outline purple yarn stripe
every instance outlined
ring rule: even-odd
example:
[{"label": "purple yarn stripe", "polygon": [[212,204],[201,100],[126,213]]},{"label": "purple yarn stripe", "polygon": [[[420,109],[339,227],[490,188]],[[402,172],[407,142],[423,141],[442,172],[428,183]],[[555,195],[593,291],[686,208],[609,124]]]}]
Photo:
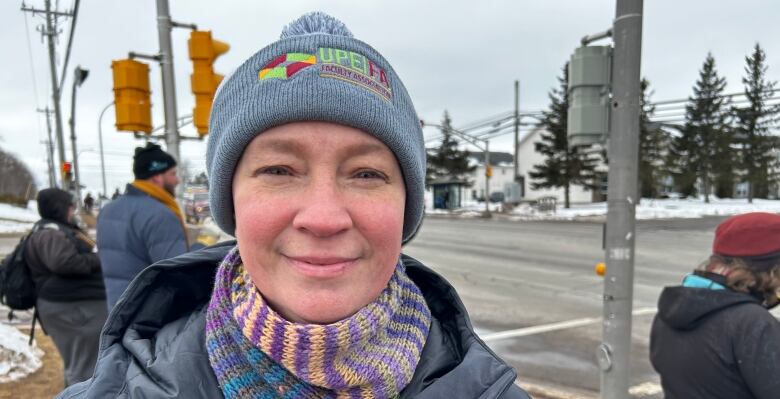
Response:
[{"label": "purple yarn stripe", "polygon": [[[267,319],[269,312],[269,308],[267,304],[263,303],[260,309],[260,313],[256,319],[253,328],[251,337],[250,342],[255,343],[259,343],[260,339],[265,329],[265,320]],[[259,296],[253,294],[253,299],[259,297]]]},{"label": "purple yarn stripe", "polygon": [[244,322],[248,321],[250,313],[255,305],[256,301],[258,300],[259,296],[255,295],[249,295],[249,298],[250,296],[249,302],[243,312],[242,312],[240,316],[241,318]]},{"label": "purple yarn stripe", "polygon": [[280,319],[274,320],[273,329],[274,335],[271,350],[270,356],[274,359],[281,364],[281,361],[284,347],[285,331],[285,327],[284,322]]},{"label": "purple yarn stripe", "polygon": [[[331,387],[337,387],[341,388],[346,387],[346,383],[341,375],[334,366],[334,361],[338,347],[337,341],[338,337],[338,327],[331,325],[325,326],[325,339],[326,355],[324,358],[323,367],[327,384]],[[350,340],[350,342],[356,342],[351,340]]]},{"label": "purple yarn stripe", "polygon": [[295,365],[295,374],[299,376],[302,379],[307,380],[309,376],[309,371],[308,367],[309,363],[309,350],[307,350],[311,344],[309,338],[309,326],[305,326],[298,329],[298,347],[296,352]]}]

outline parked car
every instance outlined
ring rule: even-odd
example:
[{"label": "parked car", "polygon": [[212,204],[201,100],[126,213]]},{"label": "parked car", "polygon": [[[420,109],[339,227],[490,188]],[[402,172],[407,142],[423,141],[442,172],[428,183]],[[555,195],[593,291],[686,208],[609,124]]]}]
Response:
[{"label": "parked car", "polygon": [[211,216],[209,202],[208,192],[185,192],[184,197],[184,209],[185,217],[188,223],[200,223],[205,218]]},{"label": "parked car", "polygon": [[505,194],[502,192],[492,192],[489,197],[490,202],[495,203],[499,203],[504,202],[505,198]]}]

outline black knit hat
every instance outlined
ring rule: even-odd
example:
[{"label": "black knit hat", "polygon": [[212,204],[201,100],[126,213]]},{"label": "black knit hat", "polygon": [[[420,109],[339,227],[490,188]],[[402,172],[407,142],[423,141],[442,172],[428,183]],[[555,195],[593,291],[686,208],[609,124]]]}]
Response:
[{"label": "black knit hat", "polygon": [[171,155],[162,150],[160,146],[152,143],[147,143],[146,147],[137,147],[135,151],[133,168],[133,172],[136,179],[147,179],[158,174],[163,173],[176,166],[176,161]]},{"label": "black knit hat", "polygon": [[68,217],[68,208],[73,205],[73,196],[68,192],[58,188],[48,188],[38,192],[37,198],[38,212],[42,218],[48,219],[60,222],[65,224],[69,224]]}]

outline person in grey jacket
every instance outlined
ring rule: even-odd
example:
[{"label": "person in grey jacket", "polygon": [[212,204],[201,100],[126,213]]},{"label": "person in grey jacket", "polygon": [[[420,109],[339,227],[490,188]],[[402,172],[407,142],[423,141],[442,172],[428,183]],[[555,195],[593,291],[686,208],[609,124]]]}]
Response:
[{"label": "person in grey jacket", "polygon": [[92,375],[97,357],[100,332],[107,316],[100,261],[94,251],[94,243],[73,221],[75,206],[71,195],[66,191],[56,188],[40,190],[37,197],[38,209],[42,219],[35,223],[31,234],[26,242],[24,255],[36,288],[37,295],[36,311],[44,331],[52,338],[63,361],[65,386],[86,380]]},{"label": "person in grey jacket", "polygon": [[217,225],[237,240],[157,263],[138,275],[112,312],[104,332],[99,365],[93,378],[62,393],[61,398],[149,397],[258,398],[450,398],[521,399],[529,397],[515,382],[516,372],[494,354],[474,332],[464,307],[451,285],[417,261],[401,254],[401,245],[414,237],[423,219],[425,151],[420,123],[404,85],[381,54],[353,36],[341,22],[323,13],[309,13],[284,28],[281,39],[256,53],[223,82],[214,101],[210,122],[207,161],[211,207]]},{"label": "person in grey jacket", "polygon": [[98,216],[97,233],[97,243],[102,264],[107,296],[107,305],[109,310],[114,306],[133,278],[146,267],[158,261],[180,255],[188,250],[188,245],[183,217],[174,197],[175,188],[179,182],[176,172],[176,160],[157,145],[149,143],[146,147],[136,148],[133,165],[134,181],[127,185],[125,194],[113,201],[102,209]]}]

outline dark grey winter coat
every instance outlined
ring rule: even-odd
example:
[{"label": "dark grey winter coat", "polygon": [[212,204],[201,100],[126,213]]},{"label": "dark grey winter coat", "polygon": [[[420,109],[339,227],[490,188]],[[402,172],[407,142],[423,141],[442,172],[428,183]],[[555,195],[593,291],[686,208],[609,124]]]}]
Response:
[{"label": "dark grey winter coat", "polygon": [[159,261],[180,255],[188,250],[186,238],[179,218],[169,209],[159,201],[131,185],[127,185],[126,193],[107,205],[99,214],[97,228],[97,244],[102,265],[109,311],[114,306],[133,278],[145,268]]},{"label": "dark grey winter coat", "polygon": [[[205,344],[205,315],[212,288],[217,265],[236,243],[232,242],[182,255],[176,258],[162,261],[144,270],[128,288],[125,298],[112,310],[103,333],[96,372],[92,379],[68,388],[57,398],[221,398],[222,394],[209,362]],[[453,288],[441,277],[412,258],[403,257],[407,272],[423,292],[434,318],[420,361],[412,380],[400,398],[441,399],[477,398],[484,399],[527,399],[528,395],[515,385],[516,373],[490,350],[473,332],[466,310]]]},{"label": "dark grey winter coat", "polygon": [[49,219],[42,219],[34,225],[33,231],[26,242],[25,259],[30,270],[39,298],[55,302],[72,302],[86,300],[99,300],[105,298],[105,291],[102,278],[100,261],[97,254],[93,253],[90,245],[77,238],[79,234],[74,227]]},{"label": "dark grey winter coat", "polygon": [[659,300],[658,313],[653,323],[650,342],[650,359],[654,368],[659,372],[666,399],[780,399],[780,323],[753,296],[725,289],[716,290],[678,286],[664,288]]}]

